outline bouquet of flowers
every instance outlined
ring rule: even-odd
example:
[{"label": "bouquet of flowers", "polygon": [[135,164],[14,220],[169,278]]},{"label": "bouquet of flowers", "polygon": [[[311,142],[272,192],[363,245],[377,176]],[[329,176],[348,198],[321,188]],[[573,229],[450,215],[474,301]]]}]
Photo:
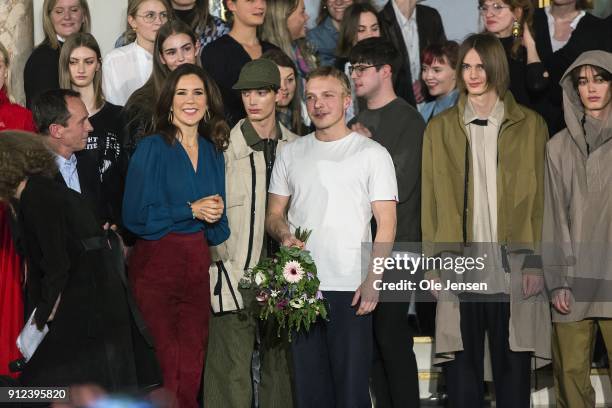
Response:
[{"label": "bouquet of flowers", "polygon": [[[261,260],[254,268],[246,273],[241,286],[255,290],[257,303],[260,308],[260,319],[265,320],[274,317],[278,323],[278,335],[284,327],[288,329],[290,342],[292,330],[298,332],[303,329],[307,331],[317,318],[327,319],[327,310],[322,293],[319,289],[320,282],[317,276],[316,267],[309,251],[294,247],[281,247],[274,257]],[[296,238],[303,242],[307,240],[311,232],[298,228],[295,232]]]}]

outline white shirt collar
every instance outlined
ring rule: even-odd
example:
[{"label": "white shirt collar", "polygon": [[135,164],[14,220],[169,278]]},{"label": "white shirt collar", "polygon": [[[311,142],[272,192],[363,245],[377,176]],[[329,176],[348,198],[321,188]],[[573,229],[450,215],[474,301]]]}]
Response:
[{"label": "white shirt collar", "polygon": [[403,26],[408,24],[409,23],[416,23],[416,14],[417,12],[416,5],[411,16],[408,20],[401,11],[398,6],[396,2],[396,0],[391,0],[392,5],[397,19],[399,24]]},{"label": "white shirt collar", "polygon": [[[554,32],[554,16],[552,15],[550,10],[551,8],[550,6],[546,6],[544,9],[546,14],[549,26],[553,26],[551,32],[555,33]],[[576,28],[578,24],[582,17],[584,17],[586,13],[584,10],[581,10],[578,15],[574,18],[570,24],[571,28],[574,29]]]},{"label": "white shirt collar", "polygon": [[67,159],[60,155],[56,154],[55,153],[56,164],[57,164],[59,168],[65,167],[68,168],[72,167],[76,167],[77,161],[77,159],[74,153]]}]

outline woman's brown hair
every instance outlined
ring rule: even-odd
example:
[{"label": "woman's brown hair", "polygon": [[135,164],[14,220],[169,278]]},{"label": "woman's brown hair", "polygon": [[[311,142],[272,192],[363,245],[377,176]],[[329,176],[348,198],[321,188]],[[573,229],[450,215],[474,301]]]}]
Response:
[{"label": "woman's brown hair", "polygon": [[171,110],[177,85],[182,76],[195,75],[203,82],[207,103],[207,112],[204,118],[199,122],[198,129],[199,134],[209,139],[216,147],[219,151],[223,151],[228,147],[230,129],[224,117],[223,106],[220,90],[214,81],[204,69],[194,64],[183,64],[170,73],[166,80],[159,96],[154,115],[155,131],[163,136],[165,140],[168,144],[173,144],[180,133],[180,129],[168,120],[168,114]]},{"label": "woman's brown hair", "polygon": [[261,57],[273,61],[277,66],[292,69],[296,83],[296,90],[293,98],[290,103],[289,108],[291,112],[292,131],[299,135],[303,135],[305,131],[305,127],[302,120],[301,113],[301,102],[298,90],[298,72],[296,67],[290,57],[281,50],[277,48],[272,48],[265,52]]},{"label": "woman's brown hair", "polygon": [[457,88],[462,92],[466,93],[466,86],[463,77],[463,62],[467,53],[472,49],[476,51],[482,62],[486,75],[487,84],[488,88],[494,87],[499,97],[502,99],[509,87],[509,73],[508,60],[501,42],[492,33],[481,33],[468,36],[464,41],[459,48],[456,73],[457,83]]},{"label": "woman's brown hair", "polygon": [[360,3],[356,2],[346,9],[339,30],[339,37],[336,52],[336,56],[344,58],[348,58],[350,51],[353,46],[358,33],[359,21],[361,14],[366,13],[372,13],[376,18],[379,24],[379,30],[382,36],[382,29],[378,15],[375,8],[370,3],[366,2]]},{"label": "woman's brown hair", "polygon": [[99,66],[98,71],[94,74],[93,84],[95,104],[95,108],[98,109],[102,107],[104,103],[104,97],[102,89],[102,58],[100,48],[94,36],[88,33],[75,33],[67,38],[65,43],[62,48],[59,61],[59,84],[62,89],[72,89],[72,80],[70,72],[70,58],[73,51],[78,48],[83,47],[88,48],[96,53]]},{"label": "woman's brown hair", "polygon": [[39,135],[27,132],[17,131],[2,131],[0,134],[0,200],[7,201],[13,198],[16,191],[20,183],[29,177],[39,175],[51,178],[56,174],[58,170],[53,153],[48,149],[44,143],[44,138]]}]

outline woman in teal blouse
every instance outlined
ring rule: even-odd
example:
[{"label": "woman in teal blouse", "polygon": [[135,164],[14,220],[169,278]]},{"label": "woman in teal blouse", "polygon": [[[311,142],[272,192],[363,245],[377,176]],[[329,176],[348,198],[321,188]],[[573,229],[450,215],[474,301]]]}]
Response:
[{"label": "woman in teal blouse", "polygon": [[177,405],[184,408],[196,407],[208,334],[208,320],[210,307],[208,270],[210,263],[209,245],[218,245],[229,237],[229,229],[224,207],[225,191],[223,150],[228,146],[229,128],[224,120],[220,91],[203,69],[192,64],[186,64],[179,67],[169,75],[161,92],[154,118],[157,133],[143,139],[138,145],[129,165],[123,205],[124,226],[139,237],[129,261],[130,280],[135,297],[153,336],[164,379],[164,388],[175,396]]}]

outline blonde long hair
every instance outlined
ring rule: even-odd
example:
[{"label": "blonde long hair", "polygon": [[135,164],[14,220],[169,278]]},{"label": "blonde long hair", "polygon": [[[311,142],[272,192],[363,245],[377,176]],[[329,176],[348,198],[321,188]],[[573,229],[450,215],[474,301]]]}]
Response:
[{"label": "blonde long hair", "polygon": [[11,102],[15,103],[11,90],[11,79],[10,60],[10,56],[8,51],[4,45],[0,41],[0,55],[3,57],[7,72],[7,77],[4,83],[4,87],[6,91],[7,96]]},{"label": "blonde long hair", "polygon": [[267,6],[265,19],[261,29],[261,38],[277,46],[295,62],[297,58],[295,50],[297,48],[311,70],[316,67],[316,57],[312,50],[304,38],[293,41],[287,25],[287,19],[299,6],[300,0],[267,0]]},{"label": "blonde long hair", "polygon": [[[43,6],[43,14],[42,18],[43,24],[43,30],[45,34],[45,40],[49,42],[50,46],[56,50],[59,46],[59,42],[57,38],[57,34],[55,30],[50,16],[57,3],[58,0],[45,0]],[[90,12],[87,0],[79,0],[79,4],[82,10],[83,18],[83,22],[80,28],[79,32],[90,32],[91,28],[91,19]]]},{"label": "blonde long hair", "polygon": [[[128,5],[127,9],[126,20],[127,20],[127,16],[132,16],[130,17],[136,18],[138,10],[142,3],[143,3],[149,0],[128,0]],[[133,30],[128,21],[126,22],[126,29],[122,36],[126,42],[123,43],[128,44],[134,42],[136,39],[136,32]],[[164,5],[168,14],[168,21],[172,20],[174,16],[173,10],[168,0],[156,0]]]},{"label": "blonde long hair", "polygon": [[94,74],[93,84],[95,104],[96,109],[101,108],[104,103],[104,97],[102,87],[102,60],[100,48],[94,36],[88,33],[75,33],[67,38],[65,43],[62,48],[59,61],[59,82],[60,88],[67,89],[72,89],[72,81],[70,71],[70,57],[73,51],[80,47],[84,47],[90,49],[95,52],[98,61],[99,67],[98,71]]}]

